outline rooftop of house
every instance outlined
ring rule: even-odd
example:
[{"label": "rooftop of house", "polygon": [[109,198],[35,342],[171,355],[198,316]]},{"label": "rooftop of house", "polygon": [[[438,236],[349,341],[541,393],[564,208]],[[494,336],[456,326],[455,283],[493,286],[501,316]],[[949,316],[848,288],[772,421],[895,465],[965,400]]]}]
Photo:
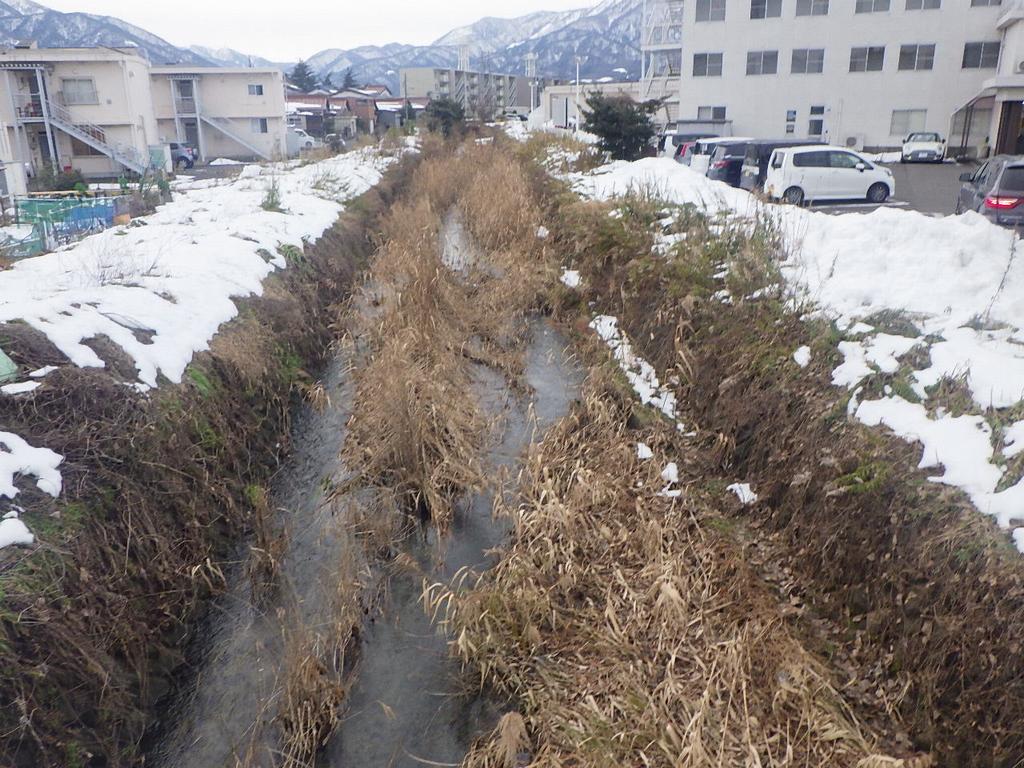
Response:
[{"label": "rooftop of house", "polygon": [[144,52],[136,47],[113,48],[109,47],[49,48],[41,48],[30,43],[14,47],[0,47],[0,61],[35,63],[81,62],[104,61],[121,61],[127,59],[133,59],[149,65],[149,61]]},{"label": "rooftop of house", "polygon": [[245,75],[252,76],[257,75],[283,78],[283,74],[279,69],[272,67],[226,67],[183,65],[162,65],[151,67],[151,74],[156,75],[170,75],[193,74],[200,76],[205,75]]}]

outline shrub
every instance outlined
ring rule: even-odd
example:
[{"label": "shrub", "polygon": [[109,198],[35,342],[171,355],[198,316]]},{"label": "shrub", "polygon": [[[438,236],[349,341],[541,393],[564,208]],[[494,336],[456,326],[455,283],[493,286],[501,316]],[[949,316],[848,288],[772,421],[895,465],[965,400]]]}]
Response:
[{"label": "shrub", "polygon": [[639,158],[656,133],[650,117],[660,106],[660,102],[653,101],[640,104],[625,96],[608,96],[594,91],[586,97],[587,111],[584,116],[583,129],[599,137],[601,149],[611,154],[615,160],[634,160]]}]

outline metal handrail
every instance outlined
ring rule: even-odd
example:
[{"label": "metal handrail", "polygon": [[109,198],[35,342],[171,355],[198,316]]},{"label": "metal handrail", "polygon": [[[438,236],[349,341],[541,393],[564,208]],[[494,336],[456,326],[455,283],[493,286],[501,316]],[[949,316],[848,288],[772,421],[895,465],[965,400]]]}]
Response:
[{"label": "metal handrail", "polygon": [[118,143],[113,145],[107,141],[105,130],[100,126],[92,123],[79,121],[72,114],[68,108],[52,100],[43,100],[51,119],[61,123],[89,137],[109,150],[112,158],[116,161],[126,165],[144,168],[148,167],[150,161],[133,146]]}]

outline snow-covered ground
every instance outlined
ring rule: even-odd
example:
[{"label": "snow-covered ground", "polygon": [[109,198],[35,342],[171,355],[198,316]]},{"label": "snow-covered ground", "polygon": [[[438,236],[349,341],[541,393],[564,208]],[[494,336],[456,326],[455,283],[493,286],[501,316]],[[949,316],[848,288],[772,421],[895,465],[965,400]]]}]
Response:
[{"label": "snow-covered ground", "polygon": [[[802,208],[766,204],[746,192],[712,181],[669,159],[646,159],[635,162],[614,162],[589,173],[564,176],[582,196],[607,200],[638,190],[678,204],[690,204],[737,221],[769,217],[781,230],[786,258],[780,267],[796,301],[818,308],[812,314],[829,316],[848,337],[840,346],[846,361],[834,372],[834,382],[853,391],[850,412],[865,424],[883,426],[922,447],[921,468],[941,468],[931,479],[966,490],[979,510],[994,516],[1004,528],[1013,529],[1015,543],[1024,552],[1024,480],[1007,476],[1007,461],[1024,450],[1024,421],[1005,427],[1006,415],[1019,414],[1024,396],[1024,259],[1020,239],[1012,232],[996,226],[974,212],[939,219],[909,210],[881,208],[870,213],[828,214]],[[891,393],[882,399],[860,401],[864,383],[869,377],[896,373],[904,367],[915,399],[924,400],[942,379],[963,377],[975,402],[976,415],[953,416]],[[865,322],[884,310],[901,318],[898,331],[885,332]],[[931,361],[914,370],[903,357],[912,350],[929,352],[912,357]],[[801,368],[810,363],[809,350],[801,350],[793,358]]]},{"label": "snow-covered ground", "polygon": [[[104,362],[85,342],[103,334],[129,354],[138,371],[134,387],[143,392],[164,380],[177,383],[195,354],[206,349],[219,328],[238,314],[237,299],[261,294],[263,279],[288,265],[282,250],[285,246],[301,248],[319,238],[336,220],[348,198],[361,194],[378,182],[393,159],[367,149],[307,165],[246,166],[238,179],[184,184],[177,188],[175,199],[144,219],[99,233],[58,252],[25,259],[0,274],[0,323],[23,321],[42,333],[77,367],[104,367]],[[0,497],[14,498],[16,475],[35,475],[42,490],[60,492],[59,456],[41,447],[30,446],[17,436],[0,432]],[[1,396],[32,397],[33,384],[45,386],[46,371],[6,387]],[[276,188],[280,211],[264,209],[263,204]]]}]

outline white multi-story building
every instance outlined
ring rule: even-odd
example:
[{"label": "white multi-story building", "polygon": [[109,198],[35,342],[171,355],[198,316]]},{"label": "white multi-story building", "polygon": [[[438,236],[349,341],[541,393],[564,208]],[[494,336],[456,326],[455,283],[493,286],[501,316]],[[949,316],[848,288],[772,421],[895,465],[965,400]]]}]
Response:
[{"label": "white multi-story building", "polygon": [[527,78],[520,75],[479,72],[460,69],[425,68],[407,68],[400,71],[401,96],[407,98],[450,98],[462,104],[469,114],[479,111],[486,112],[485,118],[511,108],[528,111],[531,105],[531,85]]},{"label": "white multi-story building", "polygon": [[170,66],[153,66],[150,71],[154,107],[161,139],[168,142],[188,142],[197,148],[201,159],[210,160],[220,157],[240,159],[277,159],[287,156],[286,139],[287,127],[283,75],[278,68],[229,68]]},{"label": "white multi-story building", "polygon": [[1000,6],[1000,0],[687,0],[684,13],[678,120],[725,120],[736,135],[807,138],[860,148],[896,148],[909,131],[937,131],[949,137],[950,149],[970,154],[990,143],[993,149],[1014,151],[1022,131],[1021,100],[1024,96],[1024,11],[1017,0],[1012,7]]}]

